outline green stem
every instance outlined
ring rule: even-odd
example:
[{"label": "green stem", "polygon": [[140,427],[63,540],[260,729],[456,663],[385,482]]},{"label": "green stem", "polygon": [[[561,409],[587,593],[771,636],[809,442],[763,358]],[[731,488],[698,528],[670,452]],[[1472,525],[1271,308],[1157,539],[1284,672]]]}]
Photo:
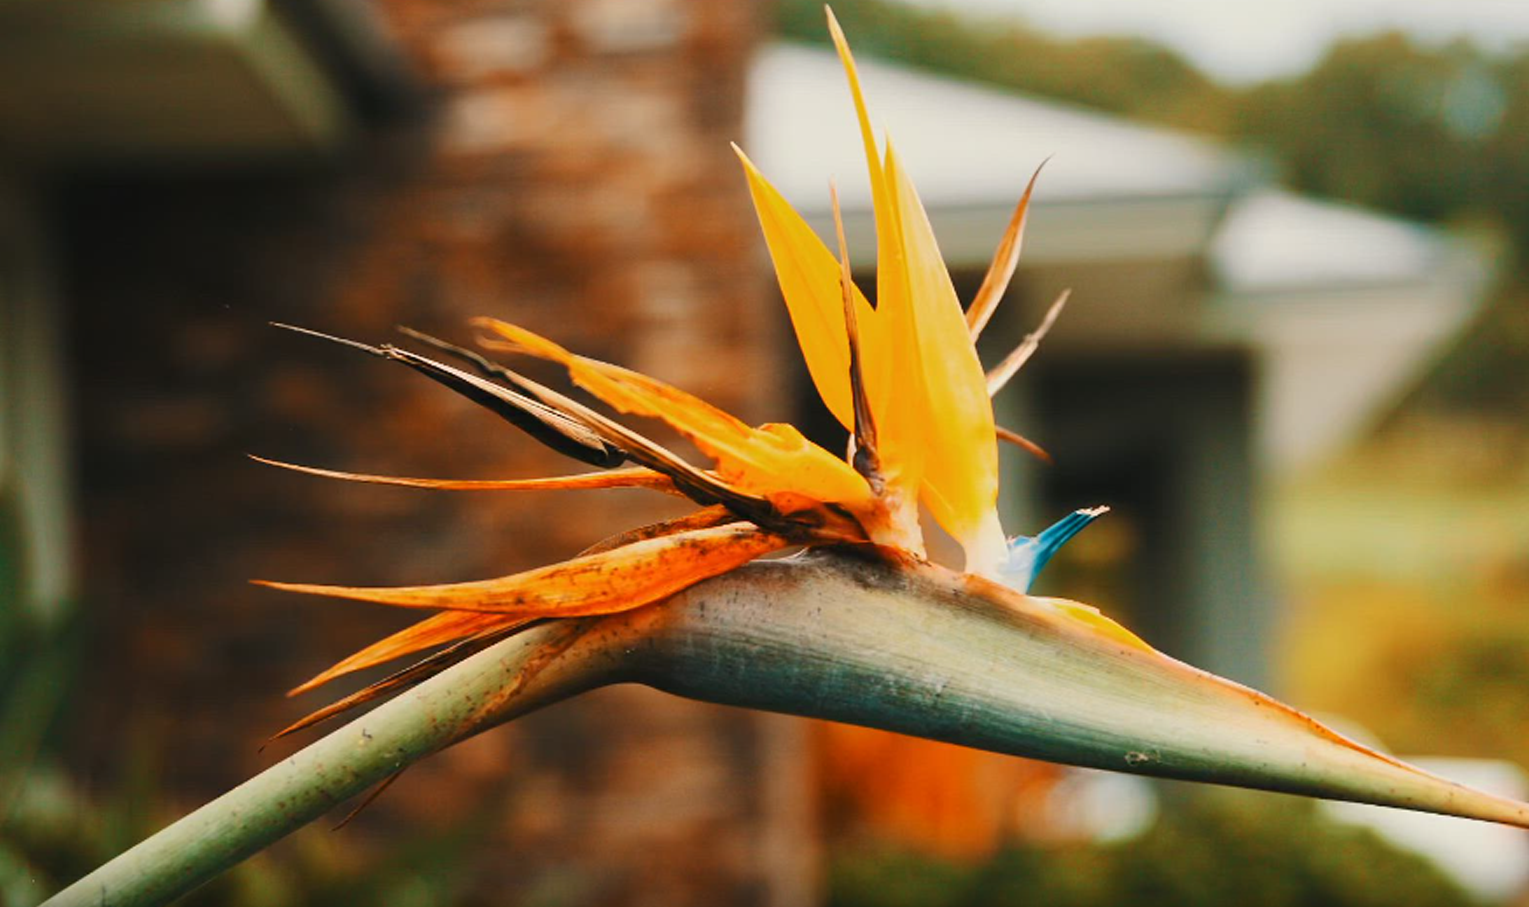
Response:
[{"label": "green stem", "polygon": [[165,903],[187,892],[417,760],[484,729],[583,690],[595,682],[599,661],[563,658],[538,666],[540,654],[558,650],[583,628],[577,621],[539,626],[496,644],[333,732],[138,844],[54,896],[46,904],[124,907]]},{"label": "green stem", "polygon": [[812,556],[754,563],[696,586],[661,604],[596,619],[553,622],[498,643],[353,722],[145,841],[58,895],[52,904],[157,904],[179,895],[419,758],[500,722],[597,685],[633,681],[699,700],[849,722],[1000,752],[1105,769],[1367,802],[1529,826],[1529,806],[1462,787],[1357,744],[1270,698],[1159,654],[1080,606],[1029,598],[978,579],[913,565],[901,569],[822,551]]}]

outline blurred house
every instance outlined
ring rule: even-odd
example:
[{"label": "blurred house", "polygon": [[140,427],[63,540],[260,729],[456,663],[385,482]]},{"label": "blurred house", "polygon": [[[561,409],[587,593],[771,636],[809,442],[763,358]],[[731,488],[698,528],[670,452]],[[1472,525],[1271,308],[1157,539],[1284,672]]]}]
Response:
[{"label": "blurred house", "polygon": [[[99,791],[121,782],[125,750],[157,765],[168,809],[184,808],[261,768],[263,737],[308,709],[277,694],[406,619],[379,609],[283,597],[247,586],[248,577],[379,584],[479,579],[565,556],[605,533],[673,512],[636,494],[502,500],[322,483],[249,464],[246,452],[359,471],[451,476],[551,475],[568,467],[415,376],[266,328],[273,319],[378,340],[400,322],[459,338],[469,315],[501,313],[597,355],[664,376],[758,422],[809,412],[805,392],[788,401],[778,380],[795,361],[729,140],[739,138],[783,191],[824,227],[827,177],[840,179],[855,261],[872,262],[868,200],[841,72],[822,52],[757,45],[763,22],[755,5],[683,0],[471,2],[308,0],[19,0],[0,7],[0,569],[6,647],[71,625],[82,640],[81,674],[55,732],[77,776]],[[1075,571],[1059,561],[1051,588],[1098,599],[1165,649],[1233,677],[1261,682],[1272,599],[1262,580],[1255,529],[1259,470],[1317,456],[1372,420],[1472,313],[1485,266],[1434,233],[1367,214],[1270,193],[1242,157],[1194,139],[870,62],[863,71],[879,124],[896,137],[967,296],[1032,169],[1049,155],[1013,298],[987,333],[995,355],[1029,329],[1063,286],[1074,301],[1040,355],[1002,399],[1002,419],[1048,447],[1056,467],[1011,460],[1013,526],[1036,526],[1076,506],[1109,502],[1118,512],[1075,542]],[[478,739],[415,768],[343,840],[361,850],[474,818],[494,844],[466,853],[453,890],[576,903],[808,903],[819,855],[808,741],[800,723],[613,689]],[[1014,824],[1011,804],[986,805],[976,849]],[[935,796],[947,823],[967,805]]]}]

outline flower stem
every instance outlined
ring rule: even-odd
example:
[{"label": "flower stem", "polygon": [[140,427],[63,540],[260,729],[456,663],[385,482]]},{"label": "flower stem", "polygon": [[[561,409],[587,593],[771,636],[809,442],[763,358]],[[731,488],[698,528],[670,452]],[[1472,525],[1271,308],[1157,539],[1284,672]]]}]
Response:
[{"label": "flower stem", "polygon": [[485,729],[585,689],[592,684],[600,663],[589,659],[561,659],[539,664],[539,653],[558,651],[584,628],[579,621],[540,625],[496,644],[335,731],[146,839],[55,895],[46,905],[107,905],[122,907],[165,903],[188,892],[246,858],[419,759]]},{"label": "flower stem", "polygon": [[822,550],[805,557],[755,562],[679,593],[665,602],[603,617],[550,622],[501,641],[349,724],[162,831],[59,894],[50,905],[144,905],[169,901],[425,755],[504,721],[595,686],[628,681],[709,702],[860,724],[1003,753],[1127,772],[1365,802],[1529,826],[1529,806],[1463,787],[1376,752],[1265,696],[1162,655],[1094,612],[1073,603],[1031,598],[983,579],[916,564],[895,566]]}]

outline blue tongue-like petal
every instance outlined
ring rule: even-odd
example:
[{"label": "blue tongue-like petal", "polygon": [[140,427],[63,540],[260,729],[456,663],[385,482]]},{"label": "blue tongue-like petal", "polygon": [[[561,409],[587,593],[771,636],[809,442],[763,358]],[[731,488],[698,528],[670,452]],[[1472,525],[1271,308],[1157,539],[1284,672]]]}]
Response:
[{"label": "blue tongue-like petal", "polygon": [[1023,592],[1028,592],[1036,577],[1056,551],[1070,539],[1095,519],[1110,510],[1106,505],[1076,510],[1033,537],[1019,535],[1009,542],[1009,561],[1000,571],[1003,581],[1011,587]]}]

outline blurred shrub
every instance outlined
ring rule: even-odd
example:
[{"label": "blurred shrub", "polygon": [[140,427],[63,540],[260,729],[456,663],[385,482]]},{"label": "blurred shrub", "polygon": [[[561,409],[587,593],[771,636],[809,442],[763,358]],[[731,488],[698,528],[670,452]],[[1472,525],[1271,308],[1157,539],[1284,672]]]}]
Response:
[{"label": "blurred shrub", "polygon": [[[1300,607],[1290,613],[1282,656],[1282,675],[1289,681],[1291,698],[1309,709],[1341,715],[1358,723],[1399,752],[1448,756],[1501,758],[1529,766],[1529,740],[1524,733],[1524,716],[1529,714],[1529,616],[1522,605],[1529,597],[1525,582],[1483,579],[1484,566],[1454,567],[1455,581],[1399,583],[1378,579],[1337,579],[1320,574],[1297,574],[1291,585],[1299,594]],[[1417,534],[1427,532],[1427,525],[1419,523]]]},{"label": "blurred shrub", "polygon": [[[239,865],[178,902],[193,907],[300,907],[304,905],[365,905],[375,907],[478,903],[470,864],[482,856],[474,843],[487,838],[483,823],[498,814],[503,800],[488,796],[480,810],[443,829],[394,836],[382,847],[362,834],[335,833],[326,823],[315,823]],[[35,765],[0,820],[0,906],[30,907],[178,817],[176,807],[151,808],[168,800],[155,782],[159,772],[149,744],[124,754],[124,771],[107,794],[94,798],[78,788],[58,766],[44,759]]]},{"label": "blurred shrub", "polygon": [[1309,800],[1215,790],[1174,804],[1151,830],[1134,839],[1106,845],[1016,845],[980,867],[963,867],[916,854],[875,847],[843,855],[831,866],[829,903],[835,907],[999,907],[1003,905],[1042,904],[1052,907],[1100,907],[1137,904],[1185,907],[1465,907],[1475,902],[1429,862],[1391,846],[1369,831],[1324,819]]}]

